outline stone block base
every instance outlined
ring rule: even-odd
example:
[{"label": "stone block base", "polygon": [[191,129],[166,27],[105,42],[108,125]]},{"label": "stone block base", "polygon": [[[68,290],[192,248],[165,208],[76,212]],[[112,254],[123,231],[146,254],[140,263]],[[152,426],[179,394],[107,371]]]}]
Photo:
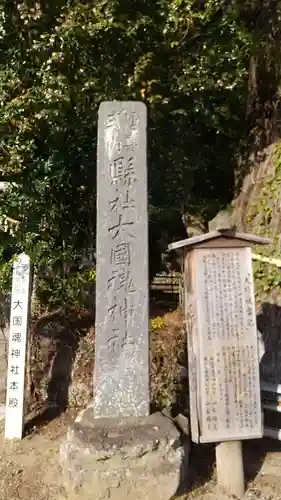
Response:
[{"label": "stone block base", "polygon": [[182,434],[171,420],[160,413],[156,413],[144,418],[112,419],[93,419],[93,408],[88,408],[69,431],[65,442],[61,445],[60,456],[65,478],[65,485],[69,499],[98,500],[110,499],[115,500],[157,500],[168,500],[175,496],[183,495],[185,489],[188,466],[189,442],[188,437],[183,438]]}]

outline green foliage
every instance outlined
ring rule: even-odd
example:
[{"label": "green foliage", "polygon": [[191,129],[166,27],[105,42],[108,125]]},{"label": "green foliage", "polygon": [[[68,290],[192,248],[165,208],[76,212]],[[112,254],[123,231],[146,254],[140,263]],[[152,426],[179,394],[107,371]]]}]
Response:
[{"label": "green foliage", "polygon": [[93,304],[94,294],[95,276],[90,270],[80,271],[75,270],[64,276],[60,273],[56,274],[46,272],[40,276],[38,280],[37,293],[37,298],[40,304],[48,304],[48,307],[52,309],[63,305],[61,304],[79,308],[80,306],[91,308]]},{"label": "green foliage", "polygon": [[263,294],[267,294],[273,290],[280,285],[281,281],[281,276],[280,269],[272,265],[261,263],[254,263],[253,269],[254,273],[255,281],[256,293],[260,298]]},{"label": "green foliage", "polygon": [[279,177],[281,174],[281,142],[279,142],[276,147],[275,154],[276,174],[277,173]]},{"label": "green foliage", "polygon": [[[222,0],[206,0],[202,3],[191,0],[138,0],[84,1],[13,2],[0,0],[0,176],[13,184],[1,197],[0,212],[18,221],[14,239],[15,251],[28,251],[41,277],[51,265],[54,277],[42,279],[39,289],[43,300],[54,303],[80,300],[77,290],[87,278],[79,269],[84,256],[92,261],[95,244],[95,214],[96,170],[95,159],[98,106],[102,100],[123,99],[145,100],[149,111],[149,200],[151,208],[151,260],[159,261],[159,254],[170,238],[182,236],[181,214],[187,212],[207,218],[231,199],[233,191],[233,155],[242,136],[247,96],[249,58],[252,51],[255,38],[240,11],[239,2],[228,5]],[[161,224],[170,216],[166,232]]]},{"label": "green foliage", "polygon": [[7,262],[4,260],[3,255],[1,255],[0,260],[0,272],[1,292],[2,296],[4,296],[8,294],[11,290],[12,284],[12,277],[13,263],[13,259]]},{"label": "green foliage", "polygon": [[[272,171],[270,176],[267,171],[260,189],[256,188],[255,196],[252,196],[247,215],[247,230],[256,234],[269,237],[272,241],[272,245],[258,246],[255,249],[255,253],[265,257],[280,258],[280,206],[281,159],[281,144],[279,143],[275,146],[274,163],[271,167]],[[273,265],[254,260],[253,267],[255,282],[256,297],[259,302],[267,295],[281,285],[281,269]]]}]

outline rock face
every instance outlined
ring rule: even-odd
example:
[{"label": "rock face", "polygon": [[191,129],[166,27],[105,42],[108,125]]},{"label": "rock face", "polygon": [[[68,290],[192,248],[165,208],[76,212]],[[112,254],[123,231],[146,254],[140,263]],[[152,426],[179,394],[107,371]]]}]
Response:
[{"label": "rock face", "polygon": [[[233,203],[232,218],[238,230],[249,232],[254,234],[271,238],[273,243],[265,248],[255,246],[254,253],[270,258],[280,258],[280,237],[281,227],[280,204],[281,166],[281,150],[280,143],[275,143],[251,158],[249,164],[250,168],[249,174],[245,177],[240,194]],[[261,360],[260,367],[263,380],[281,383],[281,318],[280,269],[272,265],[253,260],[253,265],[255,281],[257,312],[257,325],[260,332],[264,346],[264,353]]]},{"label": "rock face", "polygon": [[77,408],[83,408],[92,399],[92,376],[94,364],[94,338],[93,319],[89,311],[82,310],[65,316],[60,311],[44,315],[35,321],[29,336],[30,353],[27,372],[30,389],[30,393],[27,397],[31,411],[47,403],[62,408],[67,405]]},{"label": "rock face", "polygon": [[116,500],[145,500],[150,499],[168,500],[175,495],[179,496],[184,493],[188,468],[188,463],[190,440],[181,433],[171,420],[160,413],[156,413],[147,417],[132,417],[125,419],[93,419],[93,408],[88,408],[69,431],[66,440],[61,446],[61,462],[64,472],[66,489],[70,499],[97,500],[111,499]]},{"label": "rock face", "polygon": [[231,208],[229,208],[219,212],[209,223],[209,231],[213,231],[223,229],[232,228],[233,226]]},{"label": "rock face", "polygon": [[[281,143],[276,143],[248,158],[247,167],[248,173],[244,180],[239,194],[230,207],[217,215],[209,225],[210,230],[217,229],[223,226],[229,225],[240,231],[268,237],[272,239],[272,244],[265,247],[255,247],[254,253],[270,258],[280,259],[281,239],[280,240],[281,226],[280,203],[281,169]],[[264,351],[260,362],[261,375],[264,380],[281,383],[281,299],[280,286],[281,278],[280,269],[275,266],[254,260],[253,266],[255,281],[257,313],[257,324],[259,332],[259,343]]]}]

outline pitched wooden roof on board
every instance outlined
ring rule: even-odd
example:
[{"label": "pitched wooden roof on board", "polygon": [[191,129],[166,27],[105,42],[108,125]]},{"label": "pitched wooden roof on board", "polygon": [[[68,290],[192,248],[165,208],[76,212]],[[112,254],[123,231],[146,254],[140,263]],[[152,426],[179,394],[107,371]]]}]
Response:
[{"label": "pitched wooden roof on board", "polygon": [[185,247],[192,247],[196,245],[201,244],[208,241],[220,238],[234,239],[246,242],[250,244],[256,244],[263,245],[272,243],[272,241],[268,238],[253,235],[245,233],[239,233],[232,229],[219,229],[221,230],[214,231],[201,235],[189,238],[172,243],[168,245],[168,250],[176,250]]}]

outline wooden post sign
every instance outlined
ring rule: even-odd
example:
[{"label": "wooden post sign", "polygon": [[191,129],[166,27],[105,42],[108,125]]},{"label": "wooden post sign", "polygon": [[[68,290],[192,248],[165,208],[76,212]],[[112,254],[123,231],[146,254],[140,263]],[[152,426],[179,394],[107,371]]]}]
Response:
[{"label": "wooden post sign", "polygon": [[236,441],[261,438],[263,434],[262,424],[259,367],[256,318],[252,269],[251,248],[252,244],[269,244],[270,240],[226,229],[209,233],[174,243],[169,246],[170,250],[183,249],[185,262],[184,276],[185,284],[185,309],[188,339],[191,428],[192,440],[197,443]]},{"label": "wooden post sign", "polygon": [[25,254],[20,254],[14,264],[13,271],[10,325],[8,365],[6,403],[5,428],[5,439],[21,439],[23,431],[24,401],[25,369],[28,319],[30,290],[30,258]]}]

